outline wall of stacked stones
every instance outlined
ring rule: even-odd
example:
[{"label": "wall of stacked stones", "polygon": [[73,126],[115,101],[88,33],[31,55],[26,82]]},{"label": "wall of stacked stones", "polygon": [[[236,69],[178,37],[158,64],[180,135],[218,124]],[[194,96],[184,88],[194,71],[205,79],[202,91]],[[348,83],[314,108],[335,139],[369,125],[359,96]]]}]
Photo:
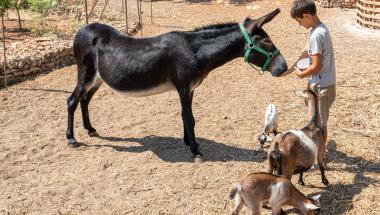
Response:
[{"label": "wall of stacked stones", "polygon": [[335,7],[352,8],[356,8],[357,4],[357,0],[315,0],[319,6],[324,7]]},{"label": "wall of stacked stones", "polygon": [[[66,66],[74,64],[75,60],[72,48],[73,38],[65,39],[61,38],[57,38],[57,36],[51,36],[40,38],[28,39],[12,43],[6,47],[6,57],[7,67],[6,71],[8,84],[20,82],[41,73],[45,73]],[[5,75],[3,67],[4,62],[2,46],[0,46],[0,88],[4,86]],[[138,32],[139,28],[138,24],[134,21],[129,23],[128,30],[128,35],[132,36]],[[123,32],[125,28],[125,22],[111,22],[109,24],[118,30]]]},{"label": "wall of stacked stones", "polygon": [[[43,38],[29,39],[13,43],[6,48],[6,59],[7,67],[6,71],[8,84],[19,82],[35,75],[73,64],[75,61],[72,50],[72,40],[64,40],[53,37],[45,37]],[[4,62],[2,54],[0,60],[0,87],[4,86],[5,73],[3,67]],[[3,51],[1,48],[1,54]]]}]

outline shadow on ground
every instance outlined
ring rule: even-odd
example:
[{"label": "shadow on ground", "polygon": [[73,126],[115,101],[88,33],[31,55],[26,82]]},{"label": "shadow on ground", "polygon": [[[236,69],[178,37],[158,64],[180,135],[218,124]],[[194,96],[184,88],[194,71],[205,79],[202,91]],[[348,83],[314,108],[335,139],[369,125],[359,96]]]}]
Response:
[{"label": "shadow on ground", "polygon": [[[118,151],[123,152],[142,153],[140,152],[151,151],[164,161],[173,163],[178,162],[193,162],[192,154],[188,146],[183,143],[182,139],[173,137],[149,136],[141,138],[123,138],[99,136],[100,139],[110,142],[124,143],[129,142],[134,142],[140,144],[140,146],[127,146],[120,144],[116,145],[112,144],[97,145],[83,144],[80,145],[87,147],[111,147]],[[197,141],[200,145],[200,149],[204,156],[204,160],[213,162],[220,161],[224,162],[229,161],[261,162],[265,161],[265,157],[262,152],[229,145],[202,138],[197,138]]]},{"label": "shadow on ground", "polygon": [[[349,213],[353,206],[353,200],[355,196],[361,193],[363,189],[367,188],[370,184],[379,184],[379,181],[377,179],[365,176],[365,173],[380,173],[380,164],[370,161],[368,161],[361,157],[351,157],[344,153],[337,150],[337,143],[334,141],[330,141],[328,144],[328,152],[329,162],[342,163],[347,167],[335,171],[349,172],[355,174],[353,183],[347,184],[342,183],[338,181],[329,180],[330,185],[324,189],[325,190],[318,194],[322,194],[321,201],[321,214],[343,215]],[[315,193],[310,195],[313,196],[319,193]],[[331,158],[335,159],[332,162]],[[327,173],[329,170],[327,168]]]}]

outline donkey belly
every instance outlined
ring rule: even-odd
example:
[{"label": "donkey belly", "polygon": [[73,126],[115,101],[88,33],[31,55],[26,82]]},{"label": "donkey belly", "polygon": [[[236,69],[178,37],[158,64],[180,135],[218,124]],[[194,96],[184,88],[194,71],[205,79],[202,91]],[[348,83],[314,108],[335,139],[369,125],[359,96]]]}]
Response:
[{"label": "donkey belly", "polygon": [[131,97],[142,97],[160,94],[166,92],[170,91],[175,90],[175,88],[173,84],[169,81],[159,85],[147,88],[142,89],[138,89],[120,90],[116,90],[126,96]]}]

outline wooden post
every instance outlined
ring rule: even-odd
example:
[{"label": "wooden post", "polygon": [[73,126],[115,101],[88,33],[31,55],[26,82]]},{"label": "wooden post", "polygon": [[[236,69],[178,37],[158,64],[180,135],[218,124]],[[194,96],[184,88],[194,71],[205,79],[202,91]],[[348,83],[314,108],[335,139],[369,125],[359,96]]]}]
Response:
[{"label": "wooden post", "polygon": [[138,26],[140,29],[140,34],[142,37],[142,22],[141,18],[142,20],[141,13],[141,0],[139,3],[139,0],[136,0],[137,6],[138,22]]},{"label": "wooden post", "polygon": [[124,9],[125,15],[126,26],[126,30],[125,31],[126,35],[128,35],[128,9],[127,0],[124,0],[124,5],[125,5]]},{"label": "wooden post", "polygon": [[105,9],[109,2],[109,0],[105,0],[105,4],[101,12],[99,19],[101,20],[102,19],[102,15],[103,15]]},{"label": "wooden post", "polygon": [[6,66],[7,68],[6,61],[6,54],[5,37],[5,33],[4,16],[4,12],[1,12],[0,10],[1,16],[2,28],[3,44],[3,54],[4,58],[3,67],[5,79],[4,82],[5,80],[5,87],[7,90],[7,75]]},{"label": "wooden post", "polygon": [[150,6],[151,18],[151,22],[153,25],[153,20],[152,11],[152,7],[153,9],[152,4],[153,0],[150,1],[151,5],[150,3],[151,8]]},{"label": "wooden post", "polygon": [[143,36],[143,27],[142,12],[142,0],[137,0],[140,1],[139,3],[140,5],[139,9],[140,7],[139,18],[140,16],[139,20],[140,18],[140,23],[141,37]]},{"label": "wooden post", "polygon": [[88,17],[91,18],[93,12],[96,5],[98,1],[99,0],[94,0],[94,1],[89,14]]},{"label": "wooden post", "polygon": [[87,5],[87,0],[84,0],[85,4],[85,12],[86,24],[88,24],[88,11],[87,8],[88,10]]}]

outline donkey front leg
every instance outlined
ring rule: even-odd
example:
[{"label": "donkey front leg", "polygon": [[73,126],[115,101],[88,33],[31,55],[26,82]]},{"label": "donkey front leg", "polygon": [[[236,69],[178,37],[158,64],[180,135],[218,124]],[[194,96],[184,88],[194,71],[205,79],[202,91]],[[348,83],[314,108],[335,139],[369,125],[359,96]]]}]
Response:
[{"label": "donkey front leg", "polygon": [[[195,125],[195,121],[193,116],[191,104],[192,98],[191,94],[192,94],[189,88],[179,88],[178,91],[181,103],[182,109],[182,116],[184,127],[185,135],[185,141],[188,140],[190,147],[190,149],[193,154],[194,158],[203,156],[200,152],[198,148],[199,145],[196,142],[194,129]],[[187,139],[186,137],[187,134]]]},{"label": "donkey front leg", "polygon": [[[190,141],[188,137],[188,133],[185,125],[185,121],[183,119],[184,134],[184,138],[183,138],[185,145],[190,146]],[[193,97],[194,91],[191,91],[190,98],[191,98],[190,102],[190,106],[192,106]]]}]

